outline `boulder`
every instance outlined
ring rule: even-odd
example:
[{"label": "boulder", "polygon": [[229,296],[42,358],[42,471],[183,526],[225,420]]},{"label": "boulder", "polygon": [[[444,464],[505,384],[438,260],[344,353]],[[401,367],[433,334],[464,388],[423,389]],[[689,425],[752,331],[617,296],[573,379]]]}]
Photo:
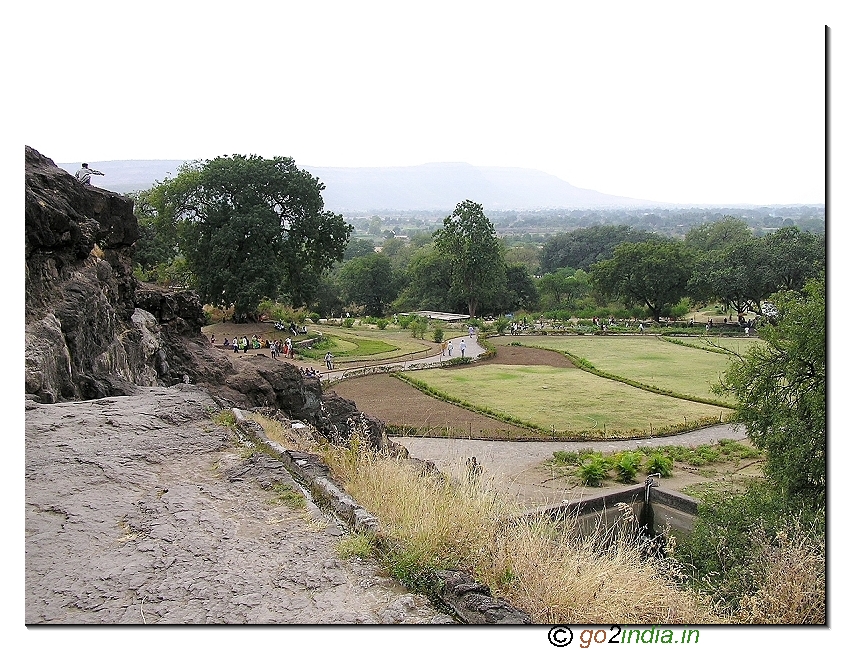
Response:
[{"label": "boulder", "polygon": [[213,347],[201,332],[205,320],[201,302],[194,291],[169,289],[139,282],[132,275],[134,245],[140,234],[131,198],[81,183],[30,146],[25,148],[25,261],[26,265],[25,334],[25,391],[29,400],[47,403],[133,394],[137,386],[164,387],[186,382],[203,386],[224,405],[277,408],[291,417],[308,422],[334,441],[346,441],[356,424],[378,448],[383,444],[384,424],[358,412],[354,403],[332,394],[324,397],[319,379],[305,377],[294,365],[259,354],[236,357]]}]

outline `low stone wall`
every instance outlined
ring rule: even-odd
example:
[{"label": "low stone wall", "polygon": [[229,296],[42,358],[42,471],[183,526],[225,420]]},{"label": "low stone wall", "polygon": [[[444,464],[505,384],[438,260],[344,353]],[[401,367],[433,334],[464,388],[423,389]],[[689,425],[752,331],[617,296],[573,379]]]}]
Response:
[{"label": "low stone wall", "polygon": [[[315,455],[287,449],[267,437],[262,427],[256,422],[245,417],[239,409],[234,407],[233,411],[240,433],[265,446],[281,461],[298,483],[305,487],[316,501],[328,507],[345,526],[357,533],[367,533],[377,536],[381,533],[379,520],[331,480],[329,468]],[[489,588],[463,573],[454,571],[437,571],[430,586],[431,590],[459,621],[468,624],[531,624],[530,616],[502,599],[493,597]],[[422,470],[427,472],[435,470],[432,463],[423,463]]]}]

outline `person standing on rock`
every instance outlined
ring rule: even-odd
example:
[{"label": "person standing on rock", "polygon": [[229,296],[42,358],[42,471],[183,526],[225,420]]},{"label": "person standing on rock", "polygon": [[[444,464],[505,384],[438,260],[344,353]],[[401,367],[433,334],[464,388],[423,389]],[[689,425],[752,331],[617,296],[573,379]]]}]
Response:
[{"label": "person standing on rock", "polygon": [[88,168],[88,163],[82,163],[81,167],[75,174],[76,179],[82,183],[86,185],[91,185],[91,175],[104,175],[102,172]]}]

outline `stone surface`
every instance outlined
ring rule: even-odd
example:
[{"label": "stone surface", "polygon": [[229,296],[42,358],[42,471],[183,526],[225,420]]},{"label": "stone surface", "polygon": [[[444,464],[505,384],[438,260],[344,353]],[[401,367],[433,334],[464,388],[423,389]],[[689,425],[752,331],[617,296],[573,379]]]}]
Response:
[{"label": "stone surface", "polygon": [[137,395],[43,405],[29,400],[26,423],[26,602],[26,624],[209,624],[440,623],[451,621],[420,596],[410,594],[382,574],[374,562],[340,558],[334,549],[340,534],[333,522],[275,501],[274,483],[291,481],[281,463],[263,456],[249,457],[235,445],[233,433],[208,419],[216,404],[204,390],[187,384],[166,388],[137,388]]},{"label": "stone surface", "polygon": [[366,422],[371,441],[377,446],[385,442],[383,422],[362,416],[355,404],[334,394],[323,395],[319,380],[304,377],[295,365],[260,354],[234,356],[212,346],[200,332],[205,319],[199,298],[193,291],[168,289],[138,282],[132,275],[132,254],[139,232],[132,199],[81,183],[30,146],[25,151],[26,310],[25,351],[25,391],[33,400],[48,403],[133,394],[137,386],[169,386],[188,381],[205,387],[218,398],[218,406],[271,407],[314,425],[329,439],[346,441],[351,431],[350,421]]}]

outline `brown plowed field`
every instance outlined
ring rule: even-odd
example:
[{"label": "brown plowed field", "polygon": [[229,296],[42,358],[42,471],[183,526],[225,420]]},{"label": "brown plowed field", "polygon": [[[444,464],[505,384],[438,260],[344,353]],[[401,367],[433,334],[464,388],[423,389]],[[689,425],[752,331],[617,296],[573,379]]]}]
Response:
[{"label": "brown plowed field", "polygon": [[[535,435],[532,431],[497,420],[433,398],[397,379],[385,374],[378,374],[370,376],[347,380],[336,384],[330,389],[343,397],[353,400],[359,409],[391,425],[439,429],[452,428],[455,435],[477,436],[484,431],[502,431],[515,435]],[[500,346],[495,358],[475,362],[477,364],[542,365],[565,368],[574,367],[566,357],[557,352],[523,347]],[[469,366],[458,366],[447,371],[468,371]]]}]

